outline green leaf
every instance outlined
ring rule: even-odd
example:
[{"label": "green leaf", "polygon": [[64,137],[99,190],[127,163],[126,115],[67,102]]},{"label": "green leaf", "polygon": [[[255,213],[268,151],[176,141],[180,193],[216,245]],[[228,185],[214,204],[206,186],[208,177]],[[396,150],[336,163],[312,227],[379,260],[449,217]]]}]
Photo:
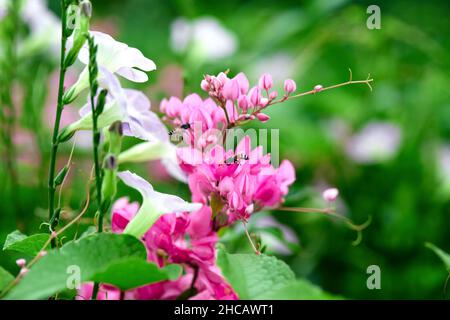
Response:
[{"label": "green leaf", "polygon": [[217,262],[224,276],[241,299],[257,299],[268,291],[279,289],[286,285],[295,281],[295,277],[288,265],[274,257],[265,255],[247,254],[228,254],[223,250],[219,250]]},{"label": "green leaf", "polygon": [[8,234],[4,244],[3,250],[5,250],[6,247],[16,242],[24,239],[27,237],[26,235],[21,233],[19,230],[16,230],[9,234]]},{"label": "green leaf", "polygon": [[342,299],[342,297],[336,296],[328,293],[324,291],[319,287],[313,284],[307,280],[302,279],[298,279],[276,290],[269,290],[262,294],[258,296],[258,299],[269,300],[314,300],[337,299]]},{"label": "green leaf", "polygon": [[445,266],[447,271],[450,273],[450,255],[434,245],[434,244],[427,242],[426,244],[425,242],[425,246],[430,249],[441,259]]},{"label": "green leaf", "polygon": [[160,268],[154,264],[138,258],[129,258],[111,264],[106,270],[100,273],[96,274],[93,278],[94,281],[111,284],[119,288],[124,291],[148,284],[166,280],[175,280],[181,275],[181,266],[177,265],[169,265],[163,268]]},{"label": "green leaf", "polygon": [[2,267],[0,265],[0,292],[12,281],[14,280],[14,277],[7,271]]},{"label": "green leaf", "polygon": [[20,283],[7,294],[6,299],[41,299],[46,298],[67,287],[67,283],[74,275],[73,269],[78,269],[80,272],[80,279],[81,283],[93,280],[97,274],[105,271],[113,264],[125,259],[132,257],[146,260],[146,251],[144,245],[136,238],[130,235],[101,233],[89,236],[79,240],[70,242],[60,249],[48,251],[48,254],[39,260],[24,277]]},{"label": "green leaf", "polygon": [[229,254],[219,248],[218,258],[217,262],[225,278],[236,292],[240,299],[260,300],[263,299],[267,300],[288,299],[292,300],[309,299],[332,299],[341,298],[325,292],[320,288],[306,280],[300,279],[296,279],[294,274],[287,264],[273,256],[250,254]]},{"label": "green leaf", "polygon": [[44,245],[49,238],[49,234],[45,234],[43,233],[39,234],[35,234],[28,237],[17,230],[7,236],[5,243],[2,250],[11,250],[20,252],[28,255],[33,256],[37,255]]}]

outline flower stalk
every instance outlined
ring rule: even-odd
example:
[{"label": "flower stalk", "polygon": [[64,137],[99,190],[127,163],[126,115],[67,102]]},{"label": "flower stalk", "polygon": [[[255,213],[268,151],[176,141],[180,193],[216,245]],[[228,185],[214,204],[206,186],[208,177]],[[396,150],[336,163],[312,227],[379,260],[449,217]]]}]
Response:
[{"label": "flower stalk", "polygon": [[[65,55],[67,40],[70,35],[67,26],[67,5],[66,0],[61,0],[61,19],[62,23],[61,34],[60,68],[59,75],[59,82],[57,103],[56,114],[52,137],[52,142],[50,156],[50,161],[48,181],[48,186],[49,216],[49,221],[57,221],[55,214],[59,211],[55,209],[55,203],[56,185],[55,180],[56,160],[59,143],[58,138],[60,124],[62,113],[64,106],[63,100],[64,90],[64,83],[66,71]],[[50,233],[54,227],[52,222],[49,227],[50,227]],[[51,246],[54,246],[53,241]]]}]

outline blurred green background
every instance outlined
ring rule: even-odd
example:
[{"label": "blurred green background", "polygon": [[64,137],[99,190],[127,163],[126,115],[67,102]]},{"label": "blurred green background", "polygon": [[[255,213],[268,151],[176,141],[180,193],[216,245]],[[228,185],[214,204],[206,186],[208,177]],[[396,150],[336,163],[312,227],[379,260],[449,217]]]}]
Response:
[{"label": "blurred green background", "polygon": [[[271,212],[272,217],[294,230],[300,244],[282,256],[298,275],[306,277],[330,292],[354,299],[440,299],[447,274],[436,256],[423,245],[426,240],[450,252],[450,103],[449,86],[450,54],[450,20],[445,18],[450,8],[448,1],[308,1],[229,1],[94,0],[93,29],[103,31],[140,50],[157,64],[158,70],[149,74],[151,81],[138,87],[147,93],[156,109],[162,97],[200,91],[199,84],[203,74],[215,74],[229,68],[232,75],[244,71],[254,83],[262,72],[271,72],[279,89],[285,78],[294,78],[299,91],[308,91],[317,84],[328,85],[346,81],[351,67],[354,79],[366,79],[369,73],[374,78],[373,93],[364,85],[354,85],[290,101],[269,110],[271,121],[261,127],[280,129],[280,154],[293,162],[297,170],[297,180],[287,199],[288,206],[324,206],[319,193],[327,186],[335,186],[340,189],[339,212],[360,224],[370,216],[374,219],[364,232],[361,245],[351,246],[356,234],[340,222],[320,215],[283,212]],[[20,193],[11,193],[7,187],[1,192],[0,243],[15,227],[27,233],[36,232],[46,213],[46,191],[45,187],[50,127],[43,126],[38,139],[17,143]],[[65,188],[62,201],[76,211],[82,204],[89,167],[90,151],[77,149],[69,188]],[[189,197],[188,187],[160,177],[158,164],[133,166],[134,170],[144,175],[160,190]],[[381,29],[369,30],[366,25],[367,6],[377,4],[381,10]],[[381,290],[367,290],[368,265],[378,265],[381,269]],[[46,75],[56,66],[35,56],[32,83],[37,84],[40,70]],[[225,235],[225,241],[236,251],[248,249],[242,240]],[[14,271],[14,255],[0,252],[0,264]],[[27,143],[40,150],[40,160],[27,159],[26,153],[34,152]],[[71,150],[69,145],[61,149],[61,167]],[[50,1],[51,9],[58,13],[58,1]],[[33,124],[19,123],[33,133]],[[130,195],[130,190],[122,186],[120,193]],[[83,232],[84,224],[72,232]],[[133,192],[132,198],[139,199]]]}]

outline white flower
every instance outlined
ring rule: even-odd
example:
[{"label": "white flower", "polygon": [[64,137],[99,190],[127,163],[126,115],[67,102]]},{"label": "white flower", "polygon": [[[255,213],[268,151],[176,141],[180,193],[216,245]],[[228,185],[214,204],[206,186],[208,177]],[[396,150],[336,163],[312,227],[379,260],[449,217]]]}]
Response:
[{"label": "white flower", "polygon": [[[110,36],[104,33],[94,31],[90,31],[90,35],[94,37],[94,43],[98,45],[97,58],[97,64],[112,73],[117,74],[131,81],[140,83],[148,81],[148,76],[144,71],[148,72],[156,69],[155,63],[151,60],[145,57],[140,50],[130,47],[124,43],[116,41]],[[88,69],[86,66],[80,75],[77,81],[72,87],[67,94],[67,99],[71,102],[83,90],[87,88],[89,84]],[[89,60],[89,50],[87,42],[80,51],[78,57],[81,62],[87,65]]]},{"label": "white flower", "polygon": [[189,22],[184,18],[178,18],[172,23],[171,30],[171,44],[172,48],[175,52],[182,53],[189,49],[193,52],[195,56],[211,61],[225,58],[234,54],[238,45],[237,37],[229,30],[223,27],[217,19],[210,17],[205,17]]},{"label": "white flower", "polygon": [[168,213],[190,212],[195,211],[200,209],[202,205],[199,203],[190,203],[185,201],[179,197],[172,195],[162,193],[155,191],[150,183],[137,175],[128,171],[118,172],[118,177],[127,185],[139,191],[143,198],[142,204],[138,212],[125,228],[124,233],[132,235],[138,238],[142,237],[158,219],[162,215]]},{"label": "white flower", "polygon": [[[122,88],[117,77],[101,66],[99,70],[104,76],[99,83],[101,87],[108,89],[108,93],[104,109],[98,119],[98,127],[101,128],[107,127],[117,120],[122,122],[125,135],[133,136],[148,141],[163,141],[168,140],[168,136],[167,129],[157,116],[150,109],[150,102],[146,96],[141,92],[136,90]],[[65,137],[69,137],[74,132],[80,130],[92,130],[92,116],[90,102],[80,109],[80,114],[81,118],[64,129],[61,136],[63,141]]]},{"label": "white flower", "polygon": [[118,163],[135,162],[143,162],[161,159],[162,164],[164,165],[168,173],[177,180],[187,183],[187,178],[185,174],[179,166],[176,151],[176,147],[167,140],[144,142],[137,144],[120,154],[118,158]]},{"label": "white flower", "polygon": [[401,132],[400,128],[392,124],[384,122],[373,122],[368,124],[358,133],[353,136],[347,141],[346,148],[347,153],[355,162],[368,164],[386,161],[394,157],[396,154],[401,141]]}]

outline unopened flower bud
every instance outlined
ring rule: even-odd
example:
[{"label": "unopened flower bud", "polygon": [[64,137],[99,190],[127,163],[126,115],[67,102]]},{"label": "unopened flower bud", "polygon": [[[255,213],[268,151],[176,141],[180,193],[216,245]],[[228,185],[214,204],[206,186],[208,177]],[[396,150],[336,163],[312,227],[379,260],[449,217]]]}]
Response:
[{"label": "unopened flower bud", "polygon": [[217,77],[218,81],[221,83],[221,87],[222,86],[229,80],[227,76],[224,72],[220,72]]},{"label": "unopened flower bud", "polygon": [[248,108],[248,104],[247,97],[245,95],[241,95],[243,96],[240,96],[238,100],[238,104],[239,108],[240,108],[245,112],[246,112]]},{"label": "unopened flower bud", "polygon": [[25,267],[21,268],[21,269],[19,273],[20,276],[22,276],[26,274],[29,270],[28,268]]},{"label": "unopened flower bud", "polygon": [[245,212],[245,213],[249,215],[253,213],[254,209],[254,205],[253,203],[251,204],[250,205],[246,207]]},{"label": "unopened flower bud", "polygon": [[26,265],[26,260],[22,258],[21,259],[17,259],[16,262],[17,265],[22,268]]},{"label": "unopened flower bud", "polygon": [[272,100],[274,100],[276,97],[277,99],[278,93],[277,91],[272,91],[269,95],[269,99]]},{"label": "unopened flower bud", "polygon": [[259,80],[259,87],[263,89],[268,90],[271,88],[272,88],[273,84],[272,76],[270,74],[266,73],[262,75]]},{"label": "unopened flower bud", "polygon": [[294,80],[290,79],[286,79],[284,83],[284,91],[288,94],[289,94],[293,93],[296,89],[296,84]]},{"label": "unopened flower bud", "polygon": [[334,202],[338,196],[339,194],[339,193],[338,189],[334,188],[328,188],[330,189],[326,189],[322,194],[323,198],[328,202]]},{"label": "unopened flower bud", "polygon": [[236,80],[228,80],[224,85],[222,90],[222,94],[225,99],[230,100],[234,100],[238,99],[239,95],[239,86]]},{"label": "unopened flower bud", "polygon": [[43,250],[41,251],[40,251],[38,255],[40,256],[38,257],[42,257],[47,255],[47,251]]},{"label": "unopened flower bud", "polygon": [[201,89],[207,92],[208,92],[210,88],[209,87],[209,82],[208,84],[207,80],[203,79],[201,82],[200,87],[201,85]]},{"label": "unopened flower bud", "polygon": [[260,106],[265,107],[268,105],[269,101],[270,100],[264,97],[262,97],[260,101]]},{"label": "unopened flower bud", "polygon": [[260,90],[258,87],[254,87],[250,90],[249,94],[250,102],[253,107],[255,107],[259,105],[261,100]]},{"label": "unopened flower bud", "polygon": [[117,161],[115,156],[110,154],[105,159],[104,165],[105,169],[113,170],[117,169]]},{"label": "unopened flower bud", "polygon": [[115,121],[115,122],[111,124],[109,128],[109,132],[112,134],[113,133],[118,135],[121,136],[123,135],[123,127],[121,122],[119,121]]},{"label": "unopened flower bud", "polygon": [[323,87],[322,85],[317,85],[314,87],[314,91],[317,92],[318,92],[322,91]]},{"label": "unopened flower bud", "polygon": [[81,11],[85,16],[90,18],[92,15],[92,5],[90,1],[87,0],[85,0],[80,3]]},{"label": "unopened flower bud", "polygon": [[262,113],[258,113],[256,116],[259,121],[263,122],[263,123],[268,121],[269,119],[270,121],[270,117],[266,114]]}]

